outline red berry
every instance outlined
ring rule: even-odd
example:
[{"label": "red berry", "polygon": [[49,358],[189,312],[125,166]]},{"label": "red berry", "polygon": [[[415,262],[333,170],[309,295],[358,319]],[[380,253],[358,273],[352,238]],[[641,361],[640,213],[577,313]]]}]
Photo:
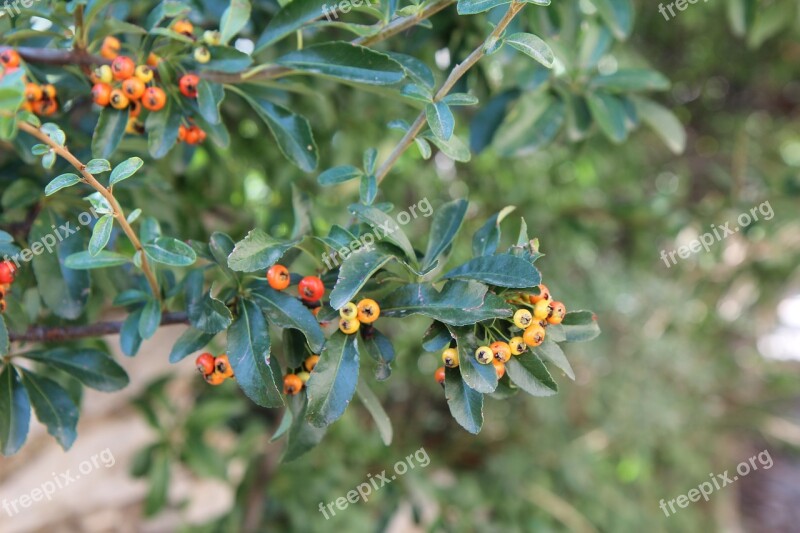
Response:
[{"label": "red berry", "polygon": [[134,74],[136,66],[133,60],[127,56],[119,56],[112,61],[111,68],[113,77],[117,80],[125,80],[131,78]]},{"label": "red berry", "polygon": [[179,89],[183,95],[189,98],[197,98],[197,86],[199,82],[198,76],[194,74],[185,74],[180,78],[179,83]]},{"label": "red berry", "polygon": [[268,269],[266,277],[270,286],[274,289],[280,291],[286,289],[290,284],[290,274],[288,270],[284,265],[276,264]]},{"label": "red berry", "polygon": [[215,359],[213,355],[209,353],[202,353],[196,360],[196,366],[198,370],[201,374],[205,376],[210,374],[214,372],[215,366]]},{"label": "red berry", "polygon": [[302,279],[298,285],[298,289],[301,299],[308,301],[316,301],[321,299],[324,293],[324,286],[321,279],[316,276],[307,276]]}]

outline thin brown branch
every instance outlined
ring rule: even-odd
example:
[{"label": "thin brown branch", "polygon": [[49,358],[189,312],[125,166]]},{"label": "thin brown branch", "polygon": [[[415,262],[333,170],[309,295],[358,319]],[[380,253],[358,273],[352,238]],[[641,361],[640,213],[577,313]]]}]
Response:
[{"label": "thin brown branch", "polygon": [[[19,342],[23,341],[34,342],[46,342],[72,340],[82,338],[118,334],[122,329],[124,322],[120,321],[108,321],[87,325],[58,327],[54,326],[33,326],[21,334],[9,332],[10,342]],[[189,324],[186,312],[170,312],[162,315],[161,326],[177,324]]]},{"label": "thin brown branch", "polygon": [[[485,54],[486,46],[497,40],[516,15],[524,8],[525,4],[514,1],[510,6],[507,12],[484,42],[474,50],[469,55],[464,61],[454,67],[450,74],[433,98],[433,102],[439,101],[446,96],[453,87]],[[423,110],[419,115],[393,151],[380,167],[376,174],[378,182],[382,181],[399,158],[412,143],[426,123],[426,117]]]},{"label": "thin brown branch", "polygon": [[33,136],[50,147],[54,152],[72,165],[81,175],[84,181],[102,195],[110,205],[116,220],[136,250],[140,252],[141,262],[141,269],[147,279],[155,298],[160,301],[161,295],[155,275],[151,269],[142,245],[135,232],[127,221],[122,208],[110,190],[105,187],[90,173],[86,170],[86,166],[77,159],[65,146],[61,146],[38,128],[24,121],[18,121],[19,129]]},{"label": "thin brown branch", "polygon": [[[74,50],[66,50],[42,48],[30,47],[14,47],[12,48],[18,52],[23,59],[29,62],[34,63],[54,65],[77,65],[81,66],[88,65],[96,65],[109,64],[110,61],[102,57],[88,53],[87,51],[82,49]],[[0,45],[0,52],[13,47],[5,46]]]}]

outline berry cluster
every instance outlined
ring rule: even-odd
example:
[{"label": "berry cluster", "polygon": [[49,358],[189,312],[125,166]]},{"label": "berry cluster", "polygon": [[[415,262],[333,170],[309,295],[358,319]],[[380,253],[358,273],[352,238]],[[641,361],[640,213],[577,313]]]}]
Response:
[{"label": "berry cluster", "polygon": [[[48,84],[41,85],[36,83],[28,82],[24,75],[22,80],[26,82],[25,97],[23,104],[23,109],[41,116],[50,116],[54,114],[58,111],[59,107],[57,100],[57,92],[55,86]],[[14,50],[5,50],[0,56],[0,79],[2,79],[3,75],[12,73],[19,69],[22,62],[18,53]]]},{"label": "berry cluster", "polygon": [[226,354],[215,357],[210,353],[206,352],[197,357],[195,362],[198,370],[203,376],[207,383],[215,386],[221,384],[227,379],[235,377]]},{"label": "berry cluster", "polygon": [[15,278],[16,271],[16,267],[11,261],[0,262],[0,313],[4,312],[6,308],[6,303],[5,296],[10,290],[12,284]]},{"label": "berry cluster", "polygon": [[[221,35],[219,31],[205,30],[202,37],[203,44],[194,48],[193,54],[194,60],[201,64],[208,63],[211,59],[211,54],[206,45],[211,46],[219,45],[221,42]],[[190,21],[184,19],[173,22],[172,30],[195,41],[197,40],[194,34],[194,27]]]},{"label": "berry cluster", "polygon": [[[305,306],[310,309],[316,317],[321,307],[321,299],[324,294],[325,289],[322,280],[316,276],[307,276],[302,278],[298,284],[298,291],[300,299]],[[279,264],[275,264],[267,270],[266,278],[271,288],[275,290],[282,291],[289,287],[291,283],[291,274],[285,266]]]},{"label": "berry cluster", "polygon": [[305,385],[319,360],[319,355],[311,355],[304,360],[301,368],[286,375],[283,381],[283,390],[286,395],[294,395],[299,393]]},{"label": "berry cluster", "polygon": [[206,138],[206,132],[193,123],[188,126],[181,124],[178,131],[178,140],[191,145],[202,143]]},{"label": "berry cluster", "polygon": [[153,84],[154,73],[151,67],[147,65],[137,65],[129,56],[118,56],[112,61],[111,66],[104,65],[95,70],[92,76],[94,84],[91,92],[94,103],[102,107],[110,106],[116,109],[129,109],[129,117],[134,118],[139,116],[142,107],[152,111],[158,111],[163,108],[166,102],[166,92]]},{"label": "berry cluster", "polygon": [[[493,364],[499,379],[505,374],[505,364],[514,356],[527,352],[529,348],[541,345],[545,338],[547,325],[561,324],[566,313],[566,308],[562,302],[552,300],[550,291],[543,283],[535,288],[534,294],[520,294],[507,302],[521,306],[514,314],[512,320],[513,326],[509,325],[508,331],[512,336],[507,340],[496,340],[492,331],[499,333],[498,329],[487,330],[486,343],[478,347],[473,354],[479,364]],[[459,366],[459,358],[457,348],[451,347],[444,350],[441,357],[444,365],[436,370],[434,376],[438,383],[443,384],[445,377],[445,367],[454,368]]]},{"label": "berry cluster", "polygon": [[354,334],[359,330],[362,324],[370,325],[378,319],[380,315],[380,308],[376,301],[367,298],[360,300],[357,305],[353,302],[349,302],[339,310],[340,317],[339,326],[340,331],[346,334]]}]

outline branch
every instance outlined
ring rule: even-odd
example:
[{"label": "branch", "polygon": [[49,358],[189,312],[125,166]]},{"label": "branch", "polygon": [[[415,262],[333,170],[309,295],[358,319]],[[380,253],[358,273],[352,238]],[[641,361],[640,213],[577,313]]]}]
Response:
[{"label": "branch", "polygon": [[[23,333],[19,334],[9,331],[10,342],[26,341],[35,342],[45,342],[60,341],[117,334],[121,331],[124,321],[108,321],[88,325],[59,327],[55,326],[32,326]],[[172,312],[162,315],[161,326],[177,324],[189,324],[186,312]]]},{"label": "branch", "polygon": [[105,187],[90,173],[86,170],[86,166],[79,161],[65,146],[61,146],[38,128],[24,121],[17,121],[18,128],[33,136],[50,147],[54,152],[72,165],[83,176],[83,180],[102,195],[108,202],[112,209],[114,217],[135,248],[140,253],[141,261],[141,269],[146,277],[155,298],[160,301],[161,296],[157,281],[148,261],[138,237],[126,219],[123,210],[111,191]]},{"label": "branch", "polygon": [[[398,18],[388,24],[375,34],[371,36],[362,36],[351,41],[352,45],[368,46],[382,41],[418,24],[456,2],[456,0],[440,0],[427,6],[417,14]],[[270,79],[276,79],[297,73],[299,71],[277,65],[260,65],[242,73],[234,74],[228,74],[214,71],[202,73],[201,77],[210,81],[221,83],[238,83]]]},{"label": "branch", "polygon": [[[94,55],[89,53],[83,49],[64,50],[30,47],[13,47],[24,60],[32,63],[36,63],[54,65],[95,65],[110,64],[110,61],[100,56]],[[12,47],[0,45],[0,52]]]},{"label": "branch", "polygon": [[[506,13],[485,41],[478,47],[461,63],[455,66],[448,77],[433,98],[433,102],[439,101],[446,96],[452,88],[485,54],[485,46],[498,38],[514,18],[523,8],[525,4],[513,1]],[[427,122],[424,110],[419,115],[399,143],[377,171],[376,176],[379,184],[388,173],[399,158],[411,144]]]}]

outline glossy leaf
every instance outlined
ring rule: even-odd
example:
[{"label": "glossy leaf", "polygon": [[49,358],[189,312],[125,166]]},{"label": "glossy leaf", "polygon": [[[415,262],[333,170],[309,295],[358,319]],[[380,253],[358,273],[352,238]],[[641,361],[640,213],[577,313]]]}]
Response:
[{"label": "glossy leaf", "polygon": [[383,443],[387,446],[391,444],[393,436],[393,430],[391,422],[379,399],[366,383],[363,379],[359,381],[356,391],[359,399],[371,415],[376,424]]},{"label": "glossy leaf", "polygon": [[74,270],[88,270],[92,269],[113,267],[123,265],[129,262],[129,258],[119,253],[107,251],[99,251],[96,255],[92,255],[89,251],[84,252],[79,252],[71,255],[65,260],[64,265],[68,268]]},{"label": "glossy leaf", "polygon": [[93,229],[93,233],[89,242],[88,251],[91,256],[97,256],[103,249],[107,245],[112,233],[114,217],[111,215],[104,215],[98,220]]},{"label": "glossy leaf", "polygon": [[364,222],[370,225],[374,230],[376,241],[385,239],[387,241],[397,245],[406,255],[408,259],[415,260],[416,255],[410,242],[402,229],[396,221],[390,216],[375,207],[361,205],[359,204],[351,204],[348,208],[350,212]]},{"label": "glossy leaf", "polygon": [[425,106],[425,112],[428,124],[435,136],[447,142],[452,136],[455,124],[455,120],[451,110],[446,103],[439,101],[440,102],[430,103]]},{"label": "glossy leaf", "polygon": [[428,239],[428,247],[422,261],[422,268],[425,269],[431,266],[450,246],[457,233],[461,226],[468,207],[468,202],[464,199],[458,199],[447,203],[439,208],[433,218]]},{"label": "glossy leaf", "polygon": [[309,451],[319,444],[326,432],[326,428],[319,428],[314,426],[307,421],[308,401],[306,394],[301,393],[289,398],[289,407],[292,413],[292,422],[288,432],[286,448],[281,460],[287,462],[296,459]]},{"label": "glossy leaf", "polygon": [[253,286],[251,295],[253,300],[273,324],[283,328],[291,328],[301,331],[305,336],[312,351],[319,352],[325,343],[325,337],[315,316],[296,298],[284,292],[276,291],[267,285],[266,280],[261,280]]},{"label": "glossy leaf", "polygon": [[460,266],[453,269],[444,275],[444,279],[466,279],[479,281],[495,286],[515,288],[527,288],[535,286],[541,283],[541,276],[537,269],[527,260],[508,254],[500,254],[496,255],[484,256],[474,258]]},{"label": "glossy leaf", "polygon": [[326,427],[338,419],[344,412],[351,400],[357,386],[359,369],[359,359],[356,347],[356,335],[346,335],[337,330],[329,339],[321,353],[320,358],[306,385],[309,400],[307,418],[310,423],[317,427]]},{"label": "glossy leaf", "polygon": [[554,64],[555,58],[553,52],[544,40],[537,36],[529,33],[520,32],[507,36],[504,40],[507,44],[529,56],[547,68],[552,68]]},{"label": "glossy leaf", "polygon": [[232,0],[224,12],[221,18],[220,24],[221,44],[226,44],[243,29],[249,20],[251,11],[251,7],[248,0]]},{"label": "glossy leaf", "polygon": [[233,251],[228,258],[228,265],[233,271],[248,272],[253,272],[267,269],[278,261],[286,251],[296,245],[299,241],[281,241],[272,237],[264,231],[257,228],[250,231],[245,238],[237,242]]},{"label": "glossy leaf", "polygon": [[131,157],[115,167],[111,173],[109,180],[109,185],[112,186],[134,175],[143,165],[143,160],[138,157]]},{"label": "glossy leaf", "polygon": [[320,174],[317,179],[318,183],[323,186],[328,186],[345,182],[354,179],[362,177],[364,175],[362,171],[354,166],[347,165],[345,166],[340,166],[329,169]]},{"label": "glossy leaf", "polygon": [[367,354],[377,363],[374,374],[377,381],[383,381],[389,378],[391,374],[391,364],[395,358],[395,351],[390,339],[377,329],[373,327],[368,335],[362,331],[361,336],[356,343],[360,358]]},{"label": "glossy leaf", "polygon": [[196,260],[196,254],[192,248],[186,243],[170,237],[159,237],[152,243],[143,245],[144,250],[148,258],[153,261],[159,263],[172,266],[191,266]]},{"label": "glossy leaf", "polygon": [[470,327],[464,328],[451,328],[452,334],[456,339],[460,363],[458,369],[465,383],[474,390],[481,393],[491,393],[496,389],[498,382],[497,374],[492,364],[482,364],[478,362],[474,355],[476,350],[481,343],[476,338]]},{"label": "glossy leaf", "polygon": [[534,353],[544,360],[548,361],[563,371],[571,380],[575,380],[575,375],[573,370],[563,351],[550,336],[551,329],[549,326],[547,330],[547,335],[543,343],[539,346],[533,348]]},{"label": "glossy leaf", "polygon": [[45,188],[45,195],[49,196],[64,188],[66,188],[81,182],[82,180],[79,176],[73,173],[67,173],[58,176],[51,181]]},{"label": "glossy leaf", "polygon": [[452,416],[464,429],[473,434],[479,433],[483,423],[483,395],[470,388],[462,378],[457,368],[445,368],[445,396]]},{"label": "glossy leaf", "polygon": [[534,353],[527,352],[517,356],[513,356],[506,364],[506,371],[512,382],[526,392],[534,396],[550,396],[557,393],[558,388],[544,364]]},{"label": "glossy leaf", "polygon": [[128,110],[118,110],[109,106],[102,109],[92,138],[92,153],[95,158],[105,159],[109,159],[116,149],[125,134],[128,118]]},{"label": "glossy leaf", "polygon": [[125,387],[129,382],[128,376],[124,369],[107,354],[99,350],[91,348],[54,348],[54,349],[26,352],[20,356],[51,365],[70,374],[88,387],[105,392],[112,392]]},{"label": "glossy leaf", "polygon": [[585,342],[596,338],[600,333],[600,329],[598,324],[596,315],[590,311],[573,311],[566,314],[561,324],[566,338],[566,342]]},{"label": "glossy leaf", "polygon": [[255,52],[258,52],[284,37],[291,34],[303,25],[323,16],[325,7],[327,7],[327,0],[293,0],[286,5],[272,18],[264,31],[256,43]]},{"label": "glossy leaf", "polygon": [[353,252],[344,259],[339,270],[337,282],[330,295],[330,306],[337,310],[353,299],[374,274],[395,257],[383,247],[371,248],[373,249],[362,248]]},{"label": "glossy leaf", "polygon": [[330,42],[311,46],[287,54],[277,59],[277,64],[300,71],[352,82],[373,85],[390,85],[400,82],[405,76],[405,71],[401,65],[386,54],[364,47],[345,42]]},{"label": "glossy leaf", "polygon": [[210,343],[215,335],[190,327],[180,336],[173,346],[169,356],[170,363],[177,363],[187,356],[200,350]]},{"label": "glossy leaf", "polygon": [[30,421],[31,407],[29,397],[13,365],[5,363],[3,371],[0,375],[0,452],[5,456],[13,455],[21,448],[27,437]]},{"label": "glossy leaf", "polygon": [[627,138],[627,130],[625,122],[626,115],[622,102],[616,97],[608,93],[601,91],[588,94],[587,102],[592,115],[603,133],[611,140],[616,143],[620,143]]},{"label": "glossy leaf", "polygon": [[437,291],[431,284],[409,284],[400,287],[390,294],[381,302],[382,316],[400,318],[416,314],[421,314],[450,325],[466,325],[492,318],[510,317],[512,311],[509,305],[501,298],[488,292],[488,286],[474,281],[451,280],[444,285],[441,291]]},{"label": "glossy leaf", "polygon": [[35,412],[38,420],[47,427],[49,434],[53,436],[64,450],[69,450],[77,436],[76,428],[79,416],[79,410],[67,392],[56,382],[28,371],[23,370],[22,381]]}]

